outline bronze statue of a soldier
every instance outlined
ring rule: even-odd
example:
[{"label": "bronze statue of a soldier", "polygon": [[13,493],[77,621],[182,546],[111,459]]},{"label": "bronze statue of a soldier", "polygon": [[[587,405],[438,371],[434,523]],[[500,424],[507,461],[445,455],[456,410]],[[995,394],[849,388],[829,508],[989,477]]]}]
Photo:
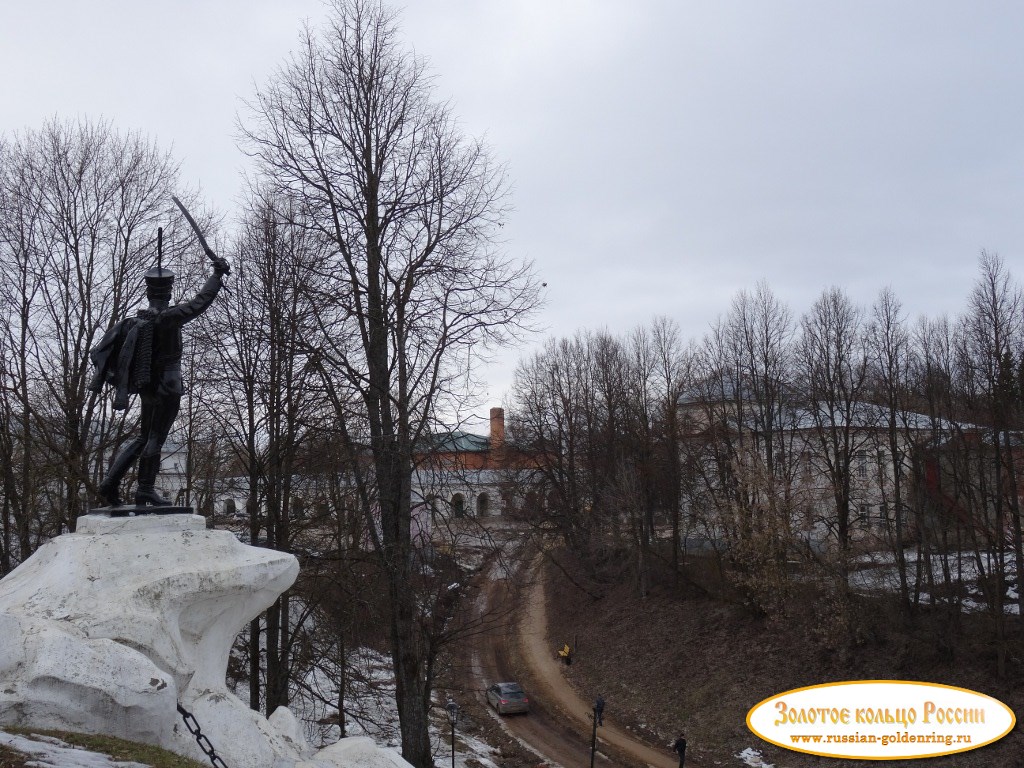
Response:
[{"label": "bronze statue of a soldier", "polygon": [[172,503],[158,494],[155,487],[163,446],[179,410],[181,398],[184,392],[181,371],[182,345],[182,326],[202,314],[213,302],[223,286],[222,278],[230,273],[229,263],[212,252],[200,239],[212,262],[214,272],[193,299],[185,303],[171,305],[170,301],[175,274],[161,265],[151,268],[144,276],[149,306],[113,327],[91,352],[91,357],[98,370],[90,388],[99,392],[104,382],[116,387],[114,409],[127,408],[127,394],[138,394],[141,402],[140,434],[117,453],[98,488],[99,496],[112,508],[125,505],[120,493],[121,481],[134,463],[138,460],[138,485],[135,495],[136,507],[168,507]]}]

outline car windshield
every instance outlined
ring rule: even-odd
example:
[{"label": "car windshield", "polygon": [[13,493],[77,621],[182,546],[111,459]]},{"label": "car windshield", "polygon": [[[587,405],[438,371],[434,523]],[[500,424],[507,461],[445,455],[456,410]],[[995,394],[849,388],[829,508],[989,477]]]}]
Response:
[{"label": "car windshield", "polygon": [[525,695],[523,690],[518,685],[512,684],[510,685],[501,685],[500,690],[501,694],[509,698],[523,698]]}]

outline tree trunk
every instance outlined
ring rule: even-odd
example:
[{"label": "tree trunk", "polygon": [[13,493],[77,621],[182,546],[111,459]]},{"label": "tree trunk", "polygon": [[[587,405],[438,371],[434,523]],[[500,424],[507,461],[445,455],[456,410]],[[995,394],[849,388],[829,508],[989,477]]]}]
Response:
[{"label": "tree trunk", "polygon": [[261,632],[260,619],[256,618],[250,621],[248,643],[249,665],[249,707],[258,713],[261,709],[260,682],[261,669],[260,638]]}]

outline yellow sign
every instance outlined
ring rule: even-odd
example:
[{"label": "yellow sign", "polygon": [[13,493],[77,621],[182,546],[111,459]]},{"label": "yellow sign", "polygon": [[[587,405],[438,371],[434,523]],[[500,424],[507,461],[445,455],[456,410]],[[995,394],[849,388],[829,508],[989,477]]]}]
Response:
[{"label": "yellow sign", "polygon": [[761,739],[786,749],[828,757],[876,760],[896,760],[940,756],[976,749],[1003,738],[1015,725],[1015,715],[1005,704],[990,696],[954,686],[907,681],[872,680],[829,683],[791,690],[768,698],[754,706],[747,715],[747,726]]}]

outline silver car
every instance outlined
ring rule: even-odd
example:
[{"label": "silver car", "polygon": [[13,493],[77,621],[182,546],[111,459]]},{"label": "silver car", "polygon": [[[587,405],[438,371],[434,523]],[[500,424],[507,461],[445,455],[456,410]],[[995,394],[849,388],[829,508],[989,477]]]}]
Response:
[{"label": "silver car", "polygon": [[518,683],[512,682],[505,682],[492,685],[486,692],[486,697],[489,704],[494,707],[498,714],[523,713],[529,713],[529,700],[525,693]]}]

